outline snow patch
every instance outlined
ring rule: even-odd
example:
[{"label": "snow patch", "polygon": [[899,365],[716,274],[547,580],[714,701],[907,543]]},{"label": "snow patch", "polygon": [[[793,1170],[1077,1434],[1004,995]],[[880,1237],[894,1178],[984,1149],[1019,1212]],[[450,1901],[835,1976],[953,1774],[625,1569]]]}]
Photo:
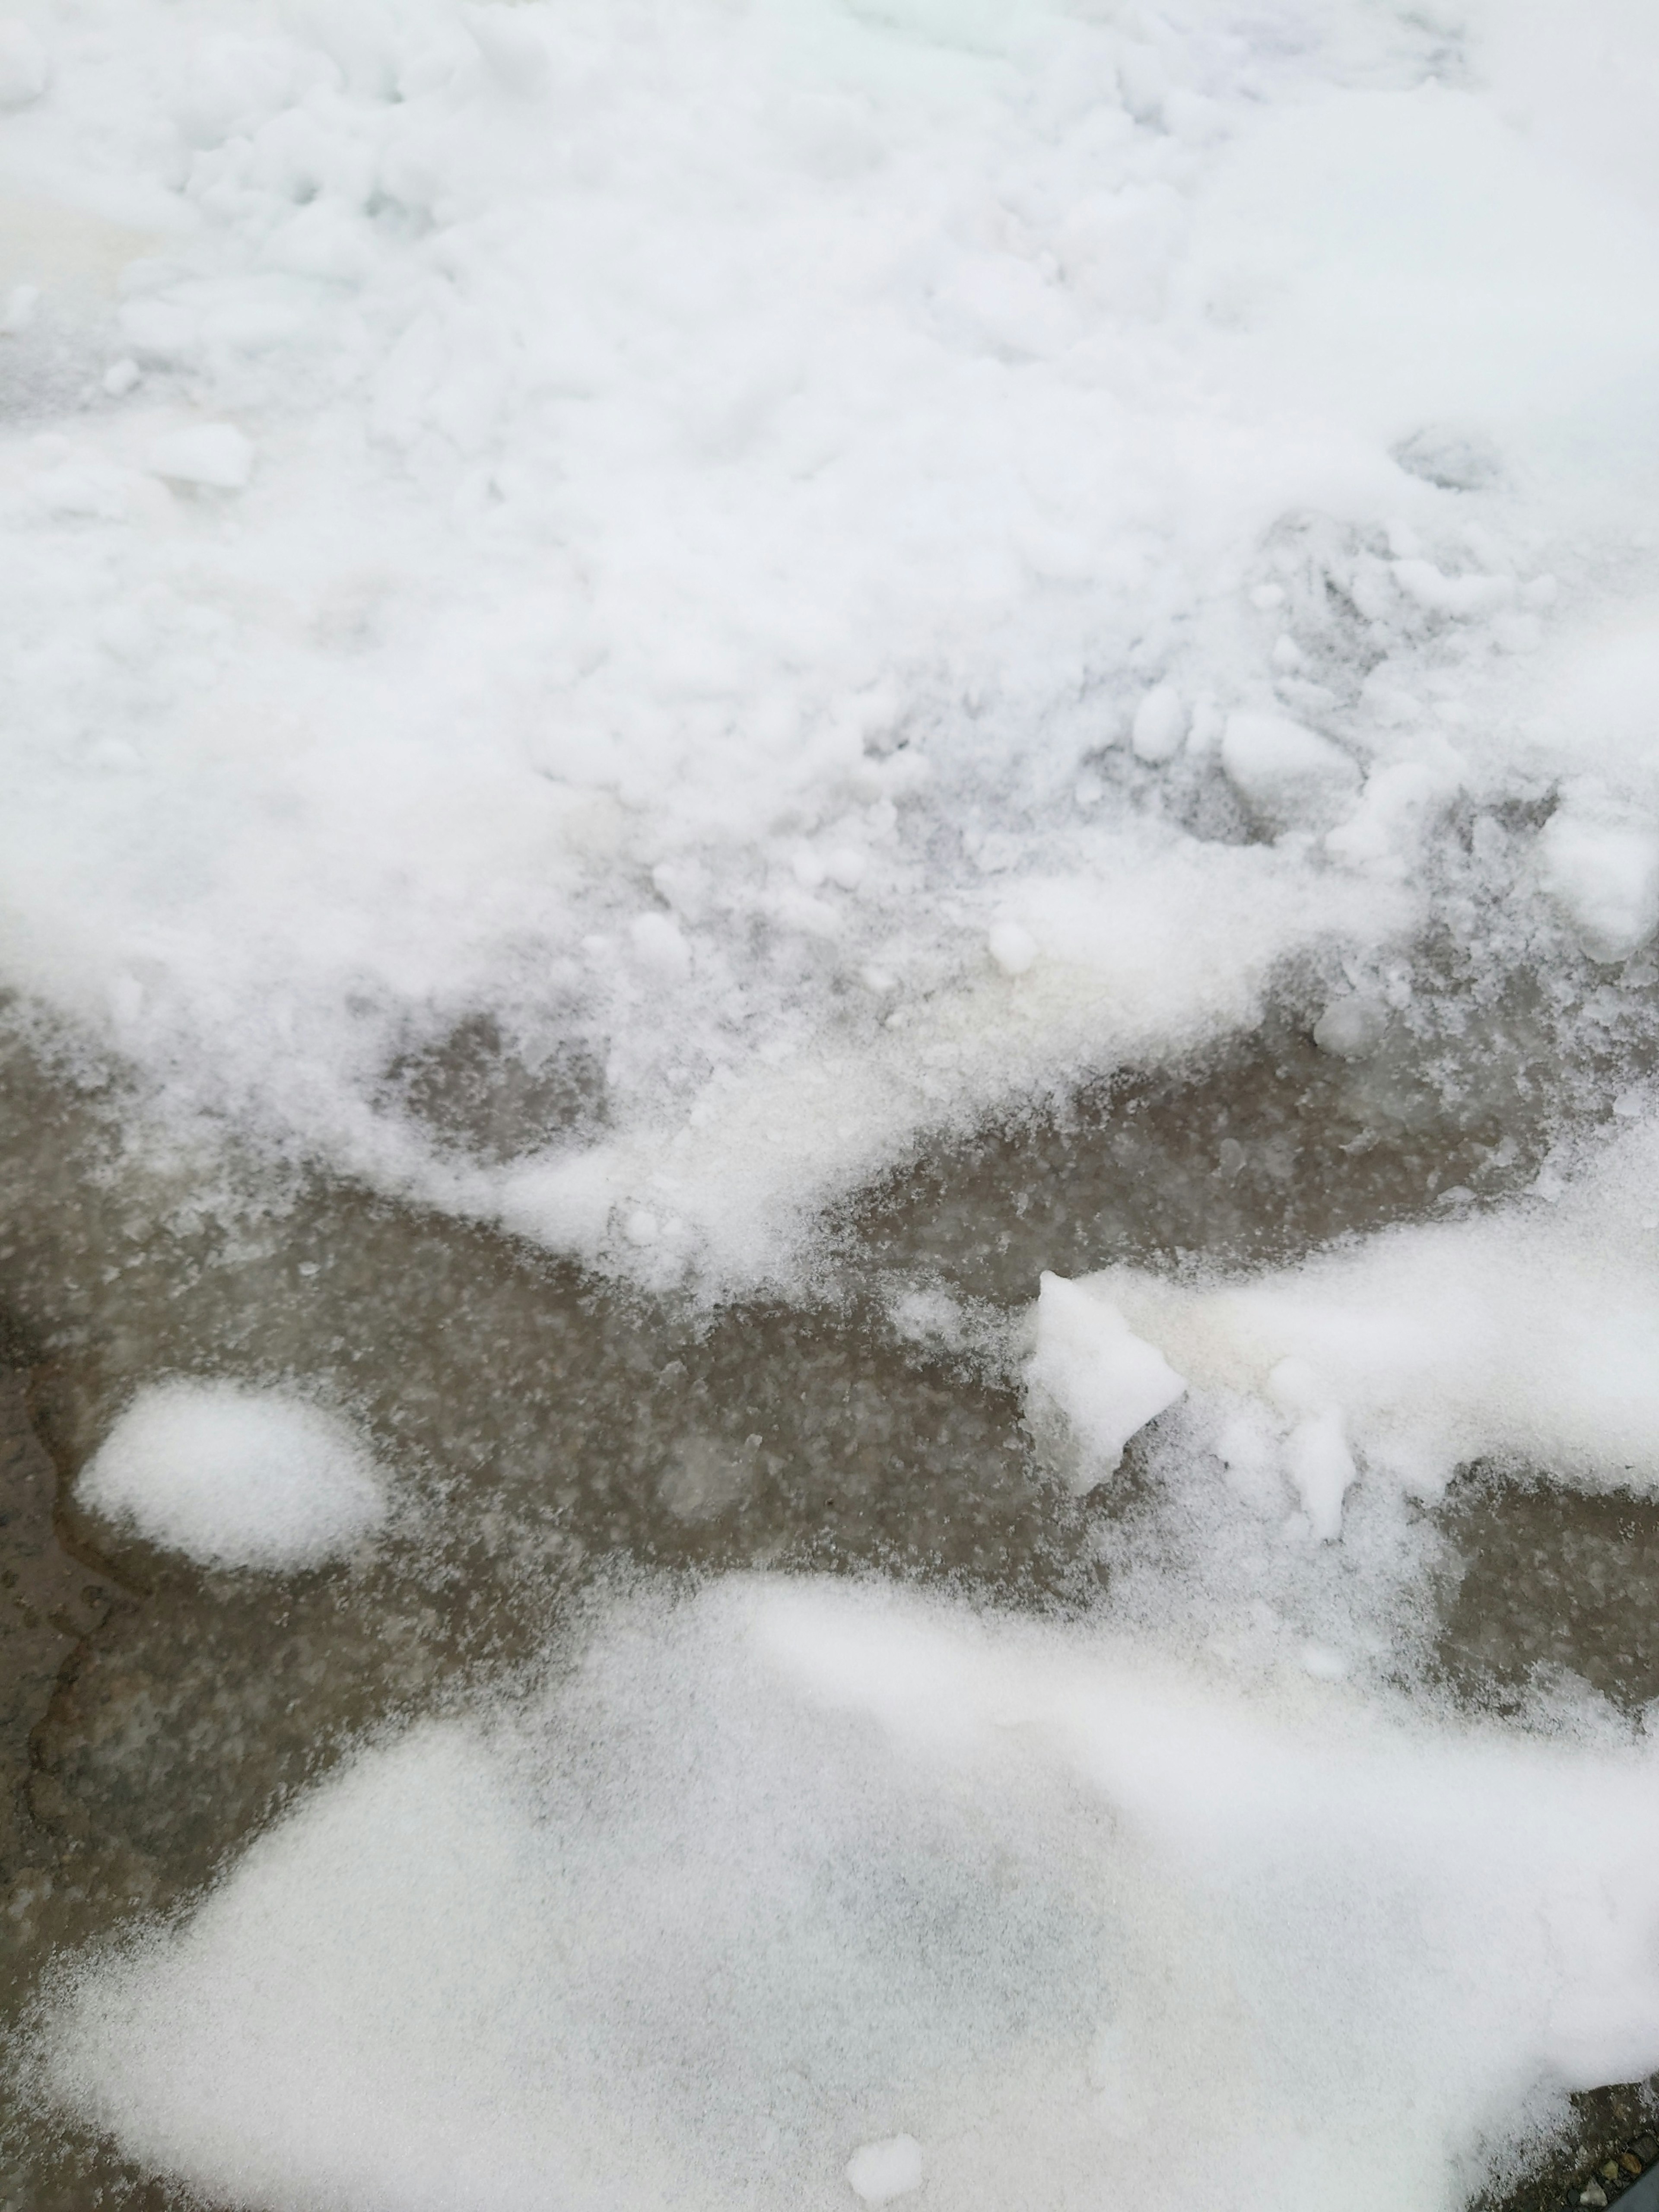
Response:
[{"label": "snow patch", "polygon": [[1650,1746],[1553,1744],[1368,1711],[1330,1649],[1305,1646],[1277,1702],[1251,1701],[1101,1629],[984,1619],[961,1607],[835,1583],[732,1581],[680,1606],[639,1598],[616,1604],[526,1704],[419,1727],[358,1757],[285,1816],[186,1918],[84,1959],[58,1978],[40,2059],[42,2082],[136,2156],[201,2190],[285,2212],[528,2212],[532,2206],[819,2209],[907,2195],[925,2179],[928,2201],[962,2211],[1137,2201],[1152,2158],[1171,2198],[1261,2212],[1426,2212],[1456,2196],[1486,2130],[1559,2086],[1638,2078],[1659,2063],[1659,1984],[1650,1962],[1659,1887],[1652,1851],[1631,1849],[1659,1820],[1659,1778]]},{"label": "snow patch", "polygon": [[313,1565],[349,1551],[380,1525],[388,1510],[385,1484],[368,1449],[350,1425],[339,1417],[283,1392],[251,1390],[230,1383],[182,1381],[150,1386],[122,1413],[76,1482],[80,1504],[157,1543],[210,1565],[280,1570]]}]

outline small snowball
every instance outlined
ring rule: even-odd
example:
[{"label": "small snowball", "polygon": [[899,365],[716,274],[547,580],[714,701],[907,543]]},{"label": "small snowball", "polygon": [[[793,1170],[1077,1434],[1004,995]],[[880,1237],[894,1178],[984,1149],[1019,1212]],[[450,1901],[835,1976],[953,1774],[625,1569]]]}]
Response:
[{"label": "small snowball", "polygon": [[230,423],[213,423],[179,431],[159,440],[150,449],[149,465],[154,473],[169,481],[228,491],[244,489],[251,477],[254,449],[250,441]]},{"label": "small snowball", "polygon": [[883,2203],[920,2188],[925,2178],[921,2145],[911,2135],[902,2134],[862,2146],[849,2160],[845,2170],[848,2181],[856,2195],[866,2203]]},{"label": "small snowball", "polygon": [[1120,1310],[1099,1294],[1048,1272],[1042,1274],[1036,1322],[1036,1350],[1027,1367],[1028,1382],[1060,1407],[1090,1456],[1074,1479],[1079,1491],[1086,1491],[1118,1466],[1128,1440],[1184,1394],[1186,1384],[1154,1346],[1133,1334]]},{"label": "small snowball", "polygon": [[27,25],[15,18],[0,19],[0,107],[15,108],[28,105],[45,91],[50,68],[45,46]]},{"label": "small snowball", "polygon": [[111,365],[101,380],[103,390],[112,398],[122,398],[133,390],[142,380],[142,373],[137,363],[130,356],[125,356]]},{"label": "small snowball", "polygon": [[849,891],[856,890],[864,878],[867,866],[866,856],[855,848],[841,847],[830,854],[825,864],[829,878],[840,888]]},{"label": "small snowball", "polygon": [[1018,976],[1027,972],[1036,962],[1038,949],[1034,939],[1024,928],[1012,922],[1003,922],[994,926],[989,933],[988,943],[991,957],[1004,973],[1011,976]]},{"label": "small snowball", "polygon": [[1340,1059],[1360,1058],[1373,1049],[1382,1039],[1386,1020],[1385,1012],[1374,1000],[1357,994],[1330,1001],[1313,1029],[1314,1042],[1322,1050]]},{"label": "small snowball", "polygon": [[201,339],[201,319],[195,310],[166,300],[140,299],[127,302],[119,311],[118,321],[125,339],[137,356],[164,362],[179,362],[194,355]]},{"label": "small snowball", "polygon": [[1222,740],[1221,755],[1224,771],[1253,813],[1272,830],[1325,826],[1334,821],[1358,787],[1359,772],[1352,758],[1331,741],[1288,718],[1268,713],[1241,712],[1230,716]]},{"label": "small snowball", "polygon": [[1544,884],[1595,959],[1610,963],[1628,957],[1659,926],[1659,831],[1644,824],[1598,822],[1564,809],[1551,818],[1539,839]]},{"label": "small snowball", "polygon": [[145,1389],[117,1422],[76,1484],[82,1504],[150,1540],[208,1564],[272,1569],[313,1565],[345,1551],[383,1521],[387,1508],[383,1484],[368,1449],[345,1420],[284,1393],[247,1389],[223,1382],[171,1382]]},{"label": "small snowball", "polygon": [[1132,745],[1136,757],[1149,764],[1161,764],[1171,759],[1179,749],[1187,732],[1188,720],[1187,709],[1173,686],[1163,683],[1146,693],[1137,709],[1132,728]]}]

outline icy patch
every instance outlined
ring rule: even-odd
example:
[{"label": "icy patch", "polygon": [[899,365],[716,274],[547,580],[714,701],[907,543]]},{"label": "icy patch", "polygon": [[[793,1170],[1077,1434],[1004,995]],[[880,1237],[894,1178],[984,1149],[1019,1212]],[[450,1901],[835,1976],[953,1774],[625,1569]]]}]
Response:
[{"label": "icy patch", "polygon": [[381,1523],[388,1509],[384,1486],[370,1451],[346,1421],[291,1395],[221,1383],[179,1382],[150,1387],[120,1416],[76,1484],[79,1503],[148,1539],[210,1565],[279,1570],[313,1565],[349,1550]]},{"label": "icy patch", "polygon": [[40,2064],[42,2082],[136,2157],[204,2191],[278,2212],[486,2212],[544,2205],[834,2209],[911,2190],[957,2211],[1139,2201],[1151,2165],[1173,2199],[1263,2212],[1433,2212],[1467,2186],[1483,2136],[1554,2089],[1638,2075],[1659,2063],[1659,1871],[1632,1843],[1659,1821],[1659,1778],[1650,1748],[1553,1746],[1367,1712],[1316,1650],[1275,1704],[1252,1704],[1099,1632],[988,1622],[955,1608],[834,1585],[730,1583],[679,1608],[624,1603],[530,1710],[425,1726],[360,1758],[261,1839],[189,1920],[85,1960],[58,1984]]}]

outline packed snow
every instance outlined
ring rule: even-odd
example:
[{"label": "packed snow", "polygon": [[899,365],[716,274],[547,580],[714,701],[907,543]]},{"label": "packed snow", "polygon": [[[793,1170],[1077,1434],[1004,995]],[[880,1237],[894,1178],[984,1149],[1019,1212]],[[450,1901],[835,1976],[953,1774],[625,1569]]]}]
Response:
[{"label": "packed snow", "polygon": [[[685,1305],[821,1289],[826,1213],[927,1145],[1096,1079],[1222,1052],[1288,1000],[1382,1115],[1410,1050],[1455,1103],[1509,978],[1598,1081],[1649,1015],[1659,908],[1658,23],[1634,0],[39,0],[0,23],[0,540],[7,799],[0,815],[0,982],[125,1127],[118,1172],[245,1176],[314,1172],[482,1222]],[[1032,1280],[1029,1311],[983,1327],[1059,1479],[1095,1501],[1115,1580],[1097,1616],[1016,1622],[952,1597],[757,1577],[675,1592],[605,1585],[544,1668],[360,1746],[179,1916],[57,1965],[33,2028],[33,2086],[150,2169],[267,2212],[532,2207],[1114,2206],[1147,2200],[1442,2212],[1560,2112],[1568,2090],[1659,2068],[1659,1776],[1642,1725],[1571,1696],[1504,1723],[1454,1717],[1421,1664],[1426,1504],[1473,1462],[1600,1492],[1659,1490],[1659,1151],[1650,1051],[1609,1079],[1611,1133],[1576,1127],[1520,1199],[1476,1200],[1247,1276],[1227,1256]],[[87,1508],[211,1567],[312,1567],[353,1550],[388,1514],[386,1480],[349,1425],[297,1395],[166,1379],[133,1401],[78,1479]],[[886,1286],[901,1332],[957,1311],[932,1280]]]},{"label": "packed snow", "polygon": [[381,1523],[388,1509],[386,1486],[371,1452],[347,1420],[285,1392],[252,1389],[222,1382],[179,1381],[150,1387],[121,1413],[76,1481],[81,1504],[154,1542],[205,1563],[275,1570],[311,1565],[350,1549]]}]

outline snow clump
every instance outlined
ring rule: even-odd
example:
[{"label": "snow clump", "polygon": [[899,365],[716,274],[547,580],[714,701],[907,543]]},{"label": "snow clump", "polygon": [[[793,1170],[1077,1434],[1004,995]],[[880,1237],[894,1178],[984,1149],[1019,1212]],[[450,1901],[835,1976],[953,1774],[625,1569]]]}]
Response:
[{"label": "snow clump", "polygon": [[82,1506],[206,1565],[277,1570],[313,1565],[352,1548],[383,1522],[388,1507],[384,1483],[371,1453],[347,1421],[284,1392],[254,1390],[224,1382],[180,1381],[149,1386],[124,1411],[77,1480],[75,1494]]}]

